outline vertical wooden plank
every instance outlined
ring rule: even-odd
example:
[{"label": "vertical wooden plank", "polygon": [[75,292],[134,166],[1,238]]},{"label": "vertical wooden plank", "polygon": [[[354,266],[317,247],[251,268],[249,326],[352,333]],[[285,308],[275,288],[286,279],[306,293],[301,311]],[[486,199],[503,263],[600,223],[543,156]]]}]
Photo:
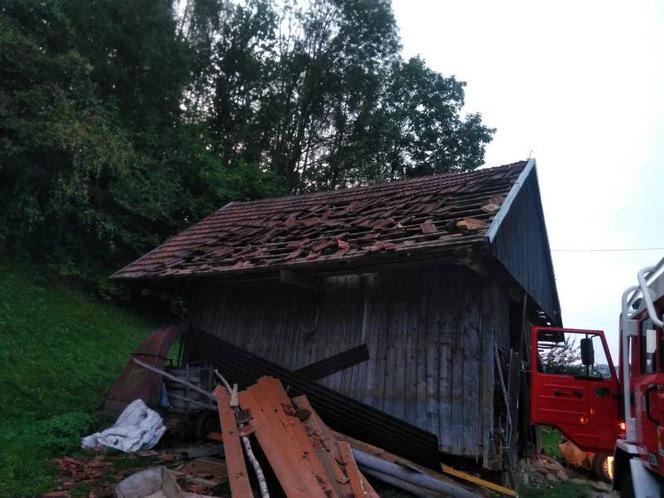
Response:
[{"label": "vertical wooden plank", "polygon": [[442,450],[453,454],[454,449],[453,436],[455,428],[452,416],[452,380],[452,357],[454,317],[454,306],[455,282],[449,272],[445,272],[444,278],[439,279],[441,283],[442,298],[439,307],[442,317],[439,335],[440,357],[438,378],[439,416],[439,428],[438,432]]},{"label": "vertical wooden plank", "polygon": [[251,498],[253,495],[250,485],[236,422],[235,415],[230,405],[230,396],[223,387],[217,386],[214,391],[218,406],[218,410],[224,442],[224,452],[228,475],[228,478],[233,498]]},{"label": "vertical wooden plank", "polygon": [[[323,355],[323,357],[328,357],[334,354],[340,350],[339,339],[343,333],[343,329],[342,318],[339,312],[341,304],[340,295],[341,292],[339,278],[332,278],[328,288],[328,293],[324,303],[325,315],[325,320],[328,325],[326,329],[327,339]],[[341,374],[338,372],[325,379],[325,384],[332,389],[338,390],[339,388]]]},{"label": "vertical wooden plank", "polygon": [[264,357],[272,362],[277,363],[277,349],[282,337],[284,333],[284,327],[286,322],[288,298],[289,294],[285,288],[274,286],[273,297],[268,301],[267,306],[266,328],[262,333],[265,341],[264,352]]},{"label": "vertical wooden plank", "polygon": [[256,343],[260,349],[260,353],[264,358],[268,358],[271,352],[272,343],[278,338],[277,331],[279,326],[277,322],[282,320],[277,319],[276,322],[273,318],[274,314],[278,313],[279,305],[279,299],[273,299],[271,296],[275,294],[280,294],[277,285],[273,284],[263,289],[263,300],[261,304],[263,312],[261,313],[260,320],[257,325],[256,336]]},{"label": "vertical wooden plank", "polygon": [[389,290],[390,294],[390,316],[386,363],[386,385],[384,411],[385,411],[399,418],[403,418],[403,405],[402,392],[403,380],[405,371],[404,367],[403,338],[403,327],[405,315],[403,296],[396,287],[392,285]]},{"label": "vertical wooden plank", "polygon": [[440,405],[438,384],[439,380],[440,358],[440,332],[441,322],[440,305],[441,307],[440,279],[437,271],[429,277],[431,278],[427,299],[426,310],[426,331],[425,335],[426,359],[426,397],[427,401],[426,406],[427,422],[426,429],[435,434],[439,434],[439,429]]},{"label": "vertical wooden plank", "polygon": [[298,327],[295,311],[298,303],[297,296],[297,288],[290,286],[284,286],[284,304],[282,318],[282,326],[279,336],[274,336],[275,340],[275,344],[273,352],[273,361],[278,364],[286,368],[292,368],[291,355],[293,346],[294,334],[293,329]]},{"label": "vertical wooden plank", "polygon": [[403,356],[405,363],[404,385],[401,395],[403,402],[403,419],[415,425],[417,424],[417,405],[418,401],[417,380],[417,334],[419,326],[419,294],[420,290],[412,274],[404,276],[403,281],[407,282],[406,287],[406,291],[402,293],[402,298],[404,302],[404,325],[399,335],[403,338]]},{"label": "vertical wooden plank", "polygon": [[384,390],[385,349],[387,332],[384,284],[380,274],[375,274],[370,279],[366,300],[367,318],[368,325],[364,326],[363,336],[369,351],[370,358],[367,363],[366,390],[361,400],[377,408],[381,407]]},{"label": "vertical wooden plank", "polygon": [[453,452],[456,454],[460,454],[462,450],[463,426],[463,377],[465,374],[465,367],[463,354],[464,342],[465,320],[466,316],[464,307],[465,287],[460,280],[456,268],[450,272],[454,274],[454,278],[455,286],[458,290],[454,302],[452,311],[453,320],[451,348],[452,362],[451,375],[452,383],[451,387],[452,391],[451,400],[452,413],[451,422],[453,430],[452,432]]},{"label": "vertical wooden plank", "polygon": [[253,291],[250,301],[243,301],[242,306],[247,309],[246,318],[244,323],[245,349],[253,352],[263,357],[262,343],[260,333],[262,322],[262,316],[265,312],[265,307],[266,288],[268,286],[264,286]]},{"label": "vertical wooden plank", "polygon": [[478,404],[479,378],[479,347],[478,343],[480,339],[479,328],[479,303],[481,299],[482,284],[473,278],[467,278],[466,306],[465,327],[463,333],[464,338],[463,357],[464,368],[463,385],[464,395],[462,405],[462,453],[469,456],[478,456],[478,438],[479,434],[478,419],[479,408]]},{"label": "vertical wooden plank", "polygon": [[416,398],[417,402],[416,419],[416,425],[426,430],[430,430],[429,426],[428,407],[428,392],[427,361],[429,357],[426,346],[428,328],[427,311],[429,295],[431,291],[431,283],[425,272],[420,272],[418,280],[418,291],[416,300],[418,305],[417,314],[418,318],[417,325],[415,346],[416,350]]},{"label": "vertical wooden plank", "polygon": [[309,332],[303,334],[304,348],[306,353],[300,365],[304,366],[312,363],[324,357],[319,356],[319,349],[323,339],[319,331],[320,325],[320,309],[321,303],[324,298],[324,290],[317,292],[310,292],[308,295],[308,302],[305,314],[305,318],[308,324],[303,324]]},{"label": "vertical wooden plank", "polygon": [[482,429],[482,438],[481,438],[483,466],[487,467],[493,455],[493,436],[494,374],[494,350],[493,346],[494,336],[494,307],[493,290],[492,285],[484,286],[482,293],[481,328],[482,364],[480,394],[480,422]]},{"label": "vertical wooden plank", "polygon": [[[343,326],[342,340],[340,347],[344,349],[358,345],[359,329],[361,322],[361,314],[358,318],[357,311],[358,300],[361,304],[359,293],[359,281],[357,276],[353,275],[344,278],[344,283],[342,296],[343,306],[345,312],[342,318]],[[352,395],[353,369],[349,368],[341,371],[339,391],[347,395]]]},{"label": "vertical wooden plank", "polygon": [[241,320],[240,316],[242,312],[241,308],[242,298],[241,299],[242,290],[236,286],[230,287],[225,301],[224,318],[224,328],[220,331],[229,338],[227,340],[237,346],[242,347],[242,343],[238,331],[241,327]]},{"label": "vertical wooden plank", "polygon": [[375,358],[374,339],[376,335],[375,326],[373,320],[373,311],[374,301],[373,297],[375,292],[373,280],[369,275],[362,278],[361,286],[362,312],[360,330],[359,344],[367,344],[367,348],[369,352],[369,360],[366,361],[354,367],[352,397],[365,403],[373,387],[374,377],[373,366]]},{"label": "vertical wooden plank", "polygon": [[391,290],[391,284],[388,278],[384,275],[384,280],[381,286],[382,303],[381,312],[383,319],[383,324],[381,338],[379,345],[377,357],[376,382],[378,387],[376,403],[375,407],[384,411],[386,405],[385,401],[391,391],[390,382],[391,379],[389,371],[391,365],[387,362],[391,358],[389,345],[392,340],[390,332],[392,324],[393,304],[393,298]]}]

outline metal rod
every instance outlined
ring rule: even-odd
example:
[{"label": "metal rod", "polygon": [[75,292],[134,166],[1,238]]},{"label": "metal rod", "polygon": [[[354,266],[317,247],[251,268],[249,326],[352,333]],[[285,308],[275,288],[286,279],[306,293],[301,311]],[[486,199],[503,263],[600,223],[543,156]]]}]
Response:
[{"label": "metal rod", "polygon": [[133,357],[133,361],[140,366],[149,370],[156,373],[160,374],[169,379],[173,381],[184,385],[196,392],[200,393],[210,399],[216,403],[216,398],[212,394],[207,391],[203,389],[166,372],[166,371],[145,363]]},{"label": "metal rod", "polygon": [[664,328],[664,323],[657,315],[649,288],[648,287],[647,277],[657,272],[664,264],[664,258],[655,266],[647,267],[642,269],[637,273],[637,277],[641,291],[642,297],[645,303],[649,318],[657,328]]},{"label": "metal rod", "polygon": [[629,343],[632,325],[629,315],[629,309],[630,295],[638,290],[638,286],[632,286],[625,290],[622,296],[621,310],[620,331],[620,338],[622,342],[622,362],[620,370],[623,386],[623,395],[624,413],[626,429],[625,437],[627,441],[634,441],[636,436],[635,429],[635,421],[631,414],[630,380],[629,351]]}]

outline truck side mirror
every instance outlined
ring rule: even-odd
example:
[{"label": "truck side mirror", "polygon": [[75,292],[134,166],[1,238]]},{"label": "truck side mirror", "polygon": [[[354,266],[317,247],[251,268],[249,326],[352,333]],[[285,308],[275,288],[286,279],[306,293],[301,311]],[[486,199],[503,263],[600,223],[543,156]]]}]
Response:
[{"label": "truck side mirror", "polygon": [[594,365],[594,348],[592,338],[581,338],[580,343],[581,361],[584,366],[590,366]]}]

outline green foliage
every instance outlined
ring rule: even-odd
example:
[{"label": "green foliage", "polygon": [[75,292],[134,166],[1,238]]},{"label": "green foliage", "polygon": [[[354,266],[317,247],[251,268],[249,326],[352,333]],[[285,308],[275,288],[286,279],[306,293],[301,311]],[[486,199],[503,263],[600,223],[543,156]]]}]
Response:
[{"label": "green foliage", "polygon": [[158,244],[168,236],[207,215],[230,200],[262,197],[283,192],[279,179],[255,165],[235,160],[223,167],[217,154],[210,150],[203,125],[185,119],[179,105],[190,76],[189,49],[175,34],[176,22],[167,3],[150,1],[75,0],[8,0],[0,9],[0,247],[13,252],[28,251],[51,262],[51,267],[74,280],[87,281],[101,277]]},{"label": "green foliage", "polygon": [[591,489],[587,486],[567,481],[554,484],[549,488],[544,488],[529,486],[521,486],[518,491],[521,498],[538,498],[545,496],[551,498],[588,498],[591,494]]},{"label": "green foliage", "polygon": [[551,374],[581,375],[584,369],[580,362],[581,358],[579,346],[574,338],[570,335],[566,334],[564,340],[558,343],[554,343],[547,349],[539,351],[540,358],[545,372]]},{"label": "green foliage", "polygon": [[562,442],[561,433],[557,429],[550,427],[540,427],[542,450],[545,454],[561,461],[562,457],[559,446]]},{"label": "green foliage", "polygon": [[472,169],[480,165],[492,133],[477,115],[461,116],[464,99],[463,83],[435,72],[421,59],[402,60],[397,26],[389,2],[365,0],[319,0],[312,2],[264,0],[5,0],[0,7],[0,250],[31,253],[47,260],[60,273],[78,281],[95,281],[150,249],[168,237],[230,201],[349,186],[437,172]]},{"label": "green foliage", "polygon": [[35,428],[39,438],[39,444],[48,450],[58,454],[65,454],[77,450],[80,446],[81,436],[87,434],[93,425],[94,421],[91,415],[84,413],[73,412],[60,415],[37,423]]},{"label": "green foliage", "polygon": [[0,261],[0,332],[2,338],[0,380],[0,449],[0,497],[37,496],[52,487],[56,471],[50,459],[76,449],[82,436],[91,431],[95,422],[90,416],[100,405],[106,391],[122,369],[130,353],[156,324],[107,304],[58,284],[42,266],[4,259]]}]

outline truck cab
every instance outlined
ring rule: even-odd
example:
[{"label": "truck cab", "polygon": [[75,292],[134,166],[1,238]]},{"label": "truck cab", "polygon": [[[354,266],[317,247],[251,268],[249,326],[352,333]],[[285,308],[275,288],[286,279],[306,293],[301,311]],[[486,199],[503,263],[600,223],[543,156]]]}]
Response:
[{"label": "truck cab", "polygon": [[541,327],[533,327],[531,331],[531,423],[554,426],[581,449],[601,455],[614,454],[614,486],[623,496],[660,497],[664,488],[664,366],[664,337],[663,333],[664,299],[664,258],[655,266],[642,269],[637,275],[638,285],[628,288],[623,294],[620,321],[619,369],[614,365],[603,331]]}]

